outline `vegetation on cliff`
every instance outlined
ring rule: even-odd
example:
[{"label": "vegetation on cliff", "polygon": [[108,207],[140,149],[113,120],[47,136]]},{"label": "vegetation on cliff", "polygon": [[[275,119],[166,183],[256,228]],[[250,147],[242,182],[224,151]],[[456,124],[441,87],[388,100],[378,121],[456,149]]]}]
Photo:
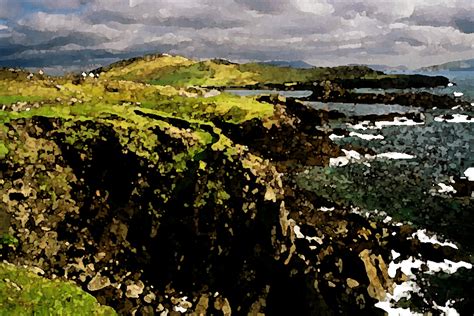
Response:
[{"label": "vegetation on cliff", "polygon": [[72,282],[67,282],[56,280],[49,280],[39,276],[33,272],[21,267],[16,267],[10,264],[0,263],[0,297],[2,298],[0,302],[0,314],[5,315],[51,315],[55,314],[60,315],[116,315],[113,309],[109,307],[99,305],[93,296],[84,292],[76,285]]}]

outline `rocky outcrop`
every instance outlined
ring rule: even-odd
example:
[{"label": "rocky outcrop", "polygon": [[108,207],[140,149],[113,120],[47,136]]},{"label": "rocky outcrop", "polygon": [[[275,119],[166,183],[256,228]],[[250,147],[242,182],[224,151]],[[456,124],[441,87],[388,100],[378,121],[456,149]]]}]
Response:
[{"label": "rocky outcrop", "polygon": [[399,89],[420,88],[428,88],[448,85],[449,81],[446,77],[440,76],[430,76],[415,74],[413,75],[388,75],[382,78],[366,78],[340,79],[335,79],[334,82],[346,89],[363,88]]},{"label": "rocky outcrop", "polygon": [[[36,118],[32,120],[11,121],[1,140],[8,145],[9,152],[1,163],[2,181],[2,206],[9,219],[9,235],[20,236],[16,246],[4,250],[1,257],[15,263],[39,267],[50,277],[58,276],[74,280],[96,296],[100,302],[113,306],[120,313],[128,313],[140,307],[144,312],[162,307],[171,310],[181,307],[178,298],[180,292],[208,295],[210,290],[224,292],[226,296],[210,297],[211,301],[230,300],[234,307],[248,308],[265,288],[254,275],[259,266],[268,265],[276,250],[272,245],[272,231],[279,228],[279,200],[282,196],[281,180],[272,166],[266,161],[249,153],[240,146],[223,145],[221,149],[213,143],[199,153],[199,159],[180,161],[190,150],[193,134],[177,128],[163,130],[131,129],[121,130],[121,121],[74,122],[62,119]],[[148,137],[157,136],[156,144],[141,143]],[[222,310],[226,305],[215,304],[214,308]]]},{"label": "rocky outcrop", "polygon": [[294,100],[273,96],[265,96],[258,99],[262,102],[267,102],[273,104],[275,108],[274,116],[262,120],[254,119],[237,125],[215,120],[214,124],[220,127],[224,133],[237,143],[246,145],[252,153],[271,160],[281,172],[288,172],[302,166],[327,165],[330,158],[338,156],[341,152],[337,145],[329,139],[327,134],[316,128],[328,119],[323,112],[318,112]]}]

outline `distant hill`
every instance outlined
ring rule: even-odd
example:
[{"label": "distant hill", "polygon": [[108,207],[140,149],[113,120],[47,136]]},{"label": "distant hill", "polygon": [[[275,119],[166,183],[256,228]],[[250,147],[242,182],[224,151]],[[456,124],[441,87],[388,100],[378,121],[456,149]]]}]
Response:
[{"label": "distant hill", "polygon": [[368,65],[366,66],[374,70],[386,72],[389,71],[391,72],[396,71],[405,71],[409,70],[408,67],[404,66],[391,66],[385,65],[376,64],[372,65]]},{"label": "distant hill", "polygon": [[441,71],[445,70],[454,71],[474,71],[474,59],[470,59],[466,60],[454,61],[438,65],[435,65],[427,67],[420,68],[421,71]]},{"label": "distant hill", "polygon": [[[260,83],[270,84],[303,83],[311,83],[315,81],[340,79],[367,78],[374,78],[382,74],[363,66],[317,67],[312,66],[308,68],[308,64],[301,62],[284,62],[288,66],[282,67],[282,61],[278,66],[266,63],[251,63],[241,64],[233,63],[223,59],[215,59],[199,61],[179,56],[173,56],[165,54],[155,54],[117,62],[105,67],[98,68],[92,72],[101,74],[101,76],[106,78],[128,80],[160,85],[185,86],[205,86],[222,87],[254,85]],[[306,68],[287,67],[291,64],[298,66],[306,66]]]},{"label": "distant hill", "polygon": [[274,61],[270,61],[260,62],[260,64],[277,66],[280,67],[286,67],[304,69],[309,69],[315,67],[315,66],[305,62],[306,61],[298,60],[294,61],[290,61],[272,60]]}]

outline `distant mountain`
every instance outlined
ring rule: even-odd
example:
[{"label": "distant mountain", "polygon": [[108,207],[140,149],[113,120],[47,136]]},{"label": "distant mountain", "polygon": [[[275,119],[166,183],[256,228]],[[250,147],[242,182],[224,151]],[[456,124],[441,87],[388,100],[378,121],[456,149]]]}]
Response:
[{"label": "distant mountain", "polygon": [[445,70],[454,71],[474,71],[474,59],[470,59],[468,60],[463,60],[450,62],[438,65],[435,65],[427,67],[420,68],[421,71],[441,71]]},{"label": "distant mountain", "polygon": [[300,60],[292,61],[288,61],[274,60],[272,61],[260,62],[260,64],[276,66],[281,67],[287,67],[294,68],[307,69],[315,67],[315,66],[305,62],[305,61]]},{"label": "distant mountain", "polygon": [[391,71],[405,71],[410,70],[405,66],[401,66],[403,65],[397,66],[392,66],[377,64],[373,64],[371,65],[367,65],[367,67],[377,71],[384,71],[382,72]]}]

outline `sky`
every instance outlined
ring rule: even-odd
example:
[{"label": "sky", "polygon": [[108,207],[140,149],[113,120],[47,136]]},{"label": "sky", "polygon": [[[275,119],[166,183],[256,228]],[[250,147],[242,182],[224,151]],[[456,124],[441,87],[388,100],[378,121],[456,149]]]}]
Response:
[{"label": "sky", "polygon": [[474,0],[187,0],[0,0],[0,66],[29,67],[71,70],[90,69],[122,59],[150,53],[169,53],[198,59],[209,58],[223,58],[238,62],[280,60],[302,60],[317,66],[329,66],[349,64],[380,64],[415,68],[457,60],[474,58]]}]

